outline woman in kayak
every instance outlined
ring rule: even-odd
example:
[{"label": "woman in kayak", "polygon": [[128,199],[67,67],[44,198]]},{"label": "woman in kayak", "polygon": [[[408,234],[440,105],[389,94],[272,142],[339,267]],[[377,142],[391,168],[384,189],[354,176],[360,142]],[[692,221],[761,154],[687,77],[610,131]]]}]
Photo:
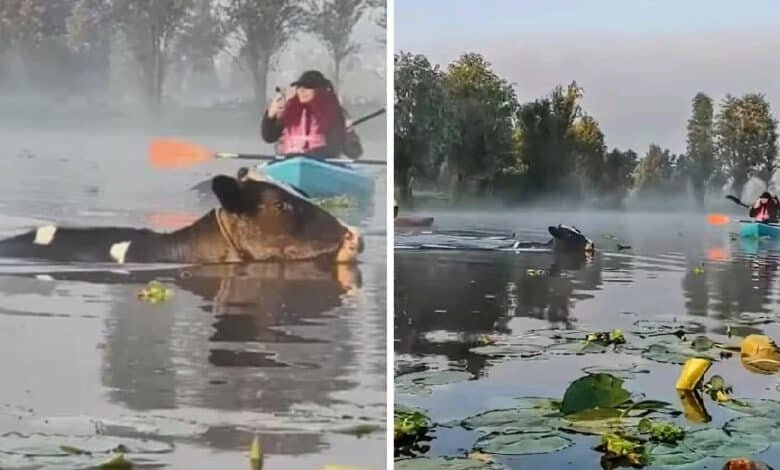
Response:
[{"label": "woman in kayak", "polygon": [[749,210],[749,217],[753,218],[757,221],[762,222],[773,221],[777,220],[778,214],[778,210],[780,207],[780,202],[777,197],[773,196],[768,192],[764,192]]},{"label": "woman in kayak", "polygon": [[362,147],[358,138],[347,122],[332,85],[319,71],[311,70],[303,73],[299,79],[291,84],[295,89],[295,94],[288,99],[280,93],[271,103],[263,117],[261,132],[264,140],[269,143],[278,142],[277,152],[282,156],[303,155],[322,159],[337,158],[342,154],[356,160],[362,153]]}]

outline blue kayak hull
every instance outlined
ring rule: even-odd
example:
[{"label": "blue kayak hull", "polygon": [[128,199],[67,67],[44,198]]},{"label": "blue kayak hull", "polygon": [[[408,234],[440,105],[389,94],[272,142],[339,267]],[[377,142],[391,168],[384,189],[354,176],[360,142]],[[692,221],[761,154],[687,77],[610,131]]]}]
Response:
[{"label": "blue kayak hull", "polygon": [[293,157],[275,161],[261,167],[261,171],[271,178],[293,187],[305,193],[312,198],[327,198],[341,196],[347,196],[358,201],[363,201],[372,199],[374,192],[374,179],[372,175],[344,164],[327,162],[305,157]]},{"label": "blue kayak hull", "polygon": [[758,239],[763,237],[780,238],[780,224],[772,223],[762,223],[751,221],[740,221],[740,236],[744,238],[754,238]]}]

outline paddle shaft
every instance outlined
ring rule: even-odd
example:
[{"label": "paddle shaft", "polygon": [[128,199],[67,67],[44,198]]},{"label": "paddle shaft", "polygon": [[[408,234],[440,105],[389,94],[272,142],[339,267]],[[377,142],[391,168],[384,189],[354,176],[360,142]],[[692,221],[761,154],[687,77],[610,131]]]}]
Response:
[{"label": "paddle shaft", "polygon": [[[260,154],[244,154],[222,153],[216,153],[214,157],[222,159],[239,159],[264,161],[283,160],[286,158],[274,155]],[[384,160],[361,160],[339,159],[321,159],[324,161],[331,163],[359,164],[383,166],[388,163]],[[301,156],[305,157],[307,156],[303,155]]]},{"label": "paddle shaft", "polygon": [[726,196],[726,198],[730,200],[736,204],[748,209],[752,208],[750,206],[744,203],[738,198],[734,196],[730,195]]},{"label": "paddle shaft", "polygon": [[[279,157],[275,155],[259,154],[244,154],[224,153],[215,153],[215,158],[232,158],[250,160],[270,161],[279,159]],[[326,161],[334,163],[349,163],[369,165],[386,165],[386,160],[360,160],[338,159],[323,159]],[[359,118],[352,123],[352,127],[358,125],[366,121],[385,113],[385,109],[384,108]]]}]

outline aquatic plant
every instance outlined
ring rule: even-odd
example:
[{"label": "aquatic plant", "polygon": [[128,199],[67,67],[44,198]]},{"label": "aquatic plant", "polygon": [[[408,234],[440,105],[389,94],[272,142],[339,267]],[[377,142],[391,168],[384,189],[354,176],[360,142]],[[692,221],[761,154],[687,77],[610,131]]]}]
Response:
[{"label": "aquatic plant", "polygon": [[154,304],[169,300],[173,296],[172,290],[166,287],[158,281],[154,280],[149,282],[145,288],[138,291],[138,299]]}]

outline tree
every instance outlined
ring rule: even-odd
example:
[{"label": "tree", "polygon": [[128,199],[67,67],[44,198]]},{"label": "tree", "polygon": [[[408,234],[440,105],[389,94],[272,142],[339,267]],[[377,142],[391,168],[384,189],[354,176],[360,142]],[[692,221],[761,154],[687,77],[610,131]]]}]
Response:
[{"label": "tree", "polygon": [[184,28],[185,20],[191,12],[192,0],[115,0],[112,5],[112,18],[123,33],[139,69],[147,100],[154,110],[160,110],[162,102],[163,90],[168,63],[176,41]]},{"label": "tree", "polygon": [[637,166],[638,158],[637,154],[630,149],[623,152],[615,148],[610,152],[605,155],[603,181],[604,188],[607,196],[610,196],[617,201],[622,201],[628,193],[634,182],[633,176]]},{"label": "tree", "polygon": [[33,45],[40,41],[44,35],[45,31],[44,14],[46,10],[46,0],[3,0],[0,4],[0,46]]},{"label": "tree", "polygon": [[605,189],[605,178],[606,162],[605,158],[606,148],[604,141],[604,135],[600,129],[598,123],[592,116],[584,115],[575,121],[570,131],[574,141],[575,163],[577,171],[584,183],[588,184],[597,193]]},{"label": "tree", "polygon": [[[515,92],[510,83],[499,77],[491,70],[491,66],[481,55],[472,53],[463,55],[449,66],[443,81],[445,90],[453,105],[456,118],[457,133],[459,137],[458,144],[451,151],[448,163],[460,175],[459,181],[466,177],[492,179],[505,168],[516,165],[516,155],[514,151],[514,131],[513,124],[518,108]],[[455,189],[459,192],[464,187],[459,184]]]},{"label": "tree", "polygon": [[334,63],[333,81],[337,90],[340,90],[341,71],[344,60],[352,54],[357,53],[360,49],[360,45],[352,42],[351,38],[355,27],[369,10],[373,7],[373,0],[325,0],[321,6],[311,15],[309,27],[309,31],[319,38],[324,44],[331,55]]},{"label": "tree", "polygon": [[707,183],[715,170],[715,148],[713,138],[713,103],[711,98],[702,92],[696,94],[692,102],[692,114],[687,125],[687,163],[689,167],[692,186],[699,207],[703,207]]},{"label": "tree", "polygon": [[110,56],[112,32],[111,5],[110,0],[77,0],[70,15],[67,19],[66,26],[68,43],[74,55],[74,61],[78,62],[78,67],[82,72],[80,76],[80,83],[82,89],[97,90],[108,83],[110,72]]},{"label": "tree", "polygon": [[195,5],[186,19],[182,30],[181,37],[177,44],[177,52],[192,68],[193,75],[208,84],[216,81],[216,72],[214,60],[218,53],[224,49],[226,38],[223,25],[217,16],[217,12],[211,0],[195,0]]},{"label": "tree", "polygon": [[771,113],[769,104],[762,94],[750,93],[738,99],[728,94],[722,104],[716,123],[716,148],[727,175],[732,179],[734,189],[739,193],[750,177],[758,176],[768,182],[776,168],[775,161],[777,154],[777,122]]},{"label": "tree", "polygon": [[639,164],[636,184],[637,188],[640,193],[659,193],[664,191],[670,189],[669,182],[673,176],[676,157],[667,149],[661,149],[661,147],[655,144],[651,144],[647,153]]},{"label": "tree", "polygon": [[409,177],[411,172],[430,179],[436,179],[438,171],[455,140],[456,132],[454,119],[443,84],[443,75],[437,66],[432,66],[425,57],[402,52],[394,57],[395,110],[394,115],[394,168],[395,184],[400,190],[400,199],[406,203],[409,195]]},{"label": "tree", "polygon": [[[583,116],[579,101],[582,96],[582,89],[574,82],[565,88],[558,86],[546,97],[522,106],[518,115],[518,124],[522,137],[519,147],[519,156],[527,170],[528,181],[534,186],[537,191],[542,192],[560,188],[563,182],[577,167],[577,147],[581,145],[585,148],[589,145],[579,143],[574,124]],[[591,147],[601,147],[602,143],[597,142],[604,137],[599,137],[600,131],[596,132],[595,122],[584,121],[582,129],[584,139],[586,134],[591,134]],[[589,162],[598,168],[599,163],[597,158]],[[581,159],[580,165],[587,160]]]},{"label": "tree", "polygon": [[227,0],[220,10],[227,16],[231,31],[236,32],[238,44],[238,55],[248,67],[252,77],[255,99],[261,106],[265,106],[267,89],[267,76],[274,58],[294,36],[305,28],[308,16],[305,4],[297,0]]}]

